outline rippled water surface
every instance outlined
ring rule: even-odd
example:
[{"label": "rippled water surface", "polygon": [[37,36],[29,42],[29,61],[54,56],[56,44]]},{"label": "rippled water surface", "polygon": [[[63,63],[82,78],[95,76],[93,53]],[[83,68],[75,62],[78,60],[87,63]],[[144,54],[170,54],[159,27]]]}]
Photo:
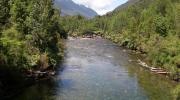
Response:
[{"label": "rippled water surface", "polygon": [[163,76],[153,74],[146,70],[140,66],[135,62],[129,62],[129,60],[136,61],[138,58],[138,56],[127,52],[122,48],[109,41],[102,39],[70,39],[72,40],[67,40],[66,45],[67,46],[66,55],[63,64],[60,66],[64,68],[59,69],[58,74],[54,79],[48,81],[40,82],[24,90],[20,95],[15,98],[15,100],[173,100],[172,95],[173,88],[177,85]]}]

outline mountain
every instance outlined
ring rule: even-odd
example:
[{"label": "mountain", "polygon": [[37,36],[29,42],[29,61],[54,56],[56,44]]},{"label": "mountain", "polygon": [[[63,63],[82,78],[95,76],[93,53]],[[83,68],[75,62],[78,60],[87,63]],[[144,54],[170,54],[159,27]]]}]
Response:
[{"label": "mountain", "polygon": [[75,3],[71,0],[55,0],[54,3],[55,7],[59,8],[61,11],[61,15],[63,16],[70,15],[71,16],[80,14],[81,15],[88,18],[92,18],[98,15],[95,11],[82,5],[80,5]]},{"label": "mountain", "polygon": [[107,13],[105,16],[108,15],[108,16],[112,16],[117,13],[124,10],[130,6],[135,5],[137,5],[135,4],[140,2],[140,0],[128,0],[127,2],[117,7],[112,11]]},{"label": "mountain", "polygon": [[127,2],[121,5],[114,10],[115,11],[117,11],[128,7],[135,4],[136,3],[140,1],[141,0],[128,0]]}]

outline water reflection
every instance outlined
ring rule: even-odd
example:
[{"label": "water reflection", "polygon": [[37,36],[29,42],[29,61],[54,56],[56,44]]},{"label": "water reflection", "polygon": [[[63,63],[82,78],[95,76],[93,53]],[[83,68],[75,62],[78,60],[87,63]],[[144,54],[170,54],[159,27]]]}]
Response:
[{"label": "water reflection", "polygon": [[173,100],[173,96],[172,91],[177,84],[167,79],[163,76],[155,75],[144,69],[134,62],[129,62],[129,59],[133,60],[137,60],[137,55],[133,55],[127,52],[124,52],[124,49],[119,47],[112,43],[108,41],[101,39],[94,40],[90,39],[86,40],[76,39],[78,40],[71,40],[67,41],[67,51],[66,49],[67,55],[63,63],[63,70],[59,68],[59,74],[55,78],[51,80],[38,83],[24,90],[24,92],[18,96],[15,100]]},{"label": "water reflection", "polygon": [[[150,72],[140,67],[139,68],[135,68],[132,66],[130,66],[128,70],[129,70],[129,72],[132,76],[136,76],[137,78],[138,83],[139,85],[144,91],[147,95],[150,100],[173,100],[173,96],[172,92],[174,88],[176,85],[176,83],[171,81],[167,81],[168,79],[163,76],[155,75],[152,73],[148,73]],[[135,63],[134,65],[136,65]]]}]

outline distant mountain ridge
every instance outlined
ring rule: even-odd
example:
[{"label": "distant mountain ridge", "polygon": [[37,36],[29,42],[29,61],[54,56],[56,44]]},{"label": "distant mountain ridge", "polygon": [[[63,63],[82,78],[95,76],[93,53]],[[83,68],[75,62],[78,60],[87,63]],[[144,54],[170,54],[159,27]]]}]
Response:
[{"label": "distant mountain ridge", "polygon": [[127,2],[121,5],[120,5],[113,10],[114,11],[108,12],[105,16],[109,15],[107,16],[112,16],[113,14],[118,13],[118,12],[127,8],[132,5],[134,5],[140,1],[141,0],[128,0]]},{"label": "distant mountain ridge", "polygon": [[123,9],[136,3],[140,1],[141,0],[128,0],[127,2],[121,5],[114,10],[115,11],[117,11]]},{"label": "distant mountain ridge", "polygon": [[59,8],[61,11],[61,15],[63,16],[70,15],[71,16],[80,14],[81,15],[87,18],[92,18],[98,15],[95,11],[91,9],[84,6],[85,5],[80,5],[75,3],[71,0],[55,0],[54,3],[55,7]]}]

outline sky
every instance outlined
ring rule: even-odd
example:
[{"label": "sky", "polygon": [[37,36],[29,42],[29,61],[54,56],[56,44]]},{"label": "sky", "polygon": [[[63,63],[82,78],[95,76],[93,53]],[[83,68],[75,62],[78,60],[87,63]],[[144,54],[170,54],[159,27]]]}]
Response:
[{"label": "sky", "polygon": [[109,12],[113,10],[120,5],[128,1],[129,0],[73,0],[75,3],[85,5],[85,6],[94,10],[100,15],[103,15],[107,13],[108,12]]}]

